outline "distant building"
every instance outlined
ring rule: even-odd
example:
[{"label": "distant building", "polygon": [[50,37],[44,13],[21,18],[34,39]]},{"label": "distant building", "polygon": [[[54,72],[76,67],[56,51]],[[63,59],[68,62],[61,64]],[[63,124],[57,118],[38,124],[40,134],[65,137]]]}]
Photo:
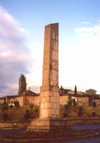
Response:
[{"label": "distant building", "polygon": [[[96,105],[100,105],[100,95],[97,95],[93,96],[87,95],[82,92],[78,92],[77,95],[74,95],[70,89],[65,89],[62,87],[59,89],[60,95],[59,99],[60,105],[64,105],[67,104],[67,103],[70,98],[75,99],[75,100],[77,103],[77,105],[82,105],[87,106],[92,105],[92,102],[95,101],[96,103]],[[0,99],[0,104],[5,102],[9,105],[13,100],[13,102],[17,100],[18,101],[20,106],[29,105],[31,104],[38,105],[40,104],[40,94],[38,93],[36,93],[30,90],[26,90],[26,91],[22,93],[23,94],[19,96],[17,95],[8,96],[2,97]]]},{"label": "distant building", "polygon": [[65,94],[71,94],[71,89],[65,89],[61,86],[60,90],[59,88],[60,92],[59,90],[60,94],[60,96],[61,96]]}]

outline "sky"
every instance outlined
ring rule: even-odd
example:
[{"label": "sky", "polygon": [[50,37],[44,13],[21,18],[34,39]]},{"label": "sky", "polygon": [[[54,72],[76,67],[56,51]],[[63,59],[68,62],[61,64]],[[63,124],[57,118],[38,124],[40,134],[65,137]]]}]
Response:
[{"label": "sky", "polygon": [[45,25],[52,23],[59,23],[59,86],[66,88],[74,90],[76,84],[79,91],[84,91],[90,88],[96,89],[98,94],[100,91],[100,45],[100,10],[99,6],[100,4],[100,0],[48,0],[50,1],[44,0],[0,0],[0,96],[11,95],[16,95],[18,92],[18,83],[20,75],[23,74],[26,76],[27,82],[27,89],[30,89],[35,92],[39,92],[40,87],[42,83],[42,69],[43,59],[44,37],[44,29]]}]

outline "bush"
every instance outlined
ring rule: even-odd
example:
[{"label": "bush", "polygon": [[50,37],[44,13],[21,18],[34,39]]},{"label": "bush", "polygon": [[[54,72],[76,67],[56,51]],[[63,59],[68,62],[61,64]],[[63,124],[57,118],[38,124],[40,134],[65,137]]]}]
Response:
[{"label": "bush", "polygon": [[92,112],[92,117],[96,117],[96,112]]},{"label": "bush", "polygon": [[32,104],[29,105],[29,106],[31,110],[33,109],[34,105]]},{"label": "bush", "polygon": [[7,121],[8,119],[8,114],[5,112],[3,112],[2,117],[3,121]]},{"label": "bush", "polygon": [[96,107],[96,102],[94,100],[92,103],[93,108],[94,107]]},{"label": "bush", "polygon": [[81,107],[80,105],[78,108],[79,111],[82,111],[83,109],[82,105]]},{"label": "bush", "polygon": [[66,110],[70,107],[69,106],[68,104],[65,104],[64,107]]},{"label": "bush", "polygon": [[34,106],[33,111],[33,117],[31,118],[35,118],[39,117],[39,107],[38,106]]},{"label": "bush", "polygon": [[70,98],[67,103],[68,105],[69,106],[73,106],[71,105],[76,106],[76,102],[75,99]]},{"label": "bush", "polygon": [[19,103],[20,102],[16,100],[15,102],[14,100],[14,103],[15,107],[19,108],[20,107]]},{"label": "bush", "polygon": [[70,99],[69,99],[67,104],[69,105],[67,106],[72,106],[73,100],[71,97]]},{"label": "bush", "polygon": [[1,105],[0,103],[0,109],[3,111],[8,109],[8,105],[6,103],[2,103]]},{"label": "bush", "polygon": [[24,115],[24,120],[26,120],[26,121],[30,119],[30,115],[29,110],[26,110],[25,114]]},{"label": "bush", "polygon": [[82,106],[79,106],[78,109],[78,116],[81,117],[82,115],[83,110]]},{"label": "bush", "polygon": [[74,98],[73,100],[73,104],[75,107],[77,103],[76,102]]},{"label": "bush", "polygon": [[64,119],[66,117],[68,117],[68,115],[65,111],[63,114]]}]

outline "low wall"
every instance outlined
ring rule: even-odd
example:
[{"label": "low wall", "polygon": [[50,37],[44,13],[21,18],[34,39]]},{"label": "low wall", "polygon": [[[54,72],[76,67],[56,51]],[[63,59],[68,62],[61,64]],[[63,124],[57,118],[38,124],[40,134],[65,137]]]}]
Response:
[{"label": "low wall", "polygon": [[20,106],[23,106],[24,104],[24,96],[19,96],[21,97],[16,97],[18,98],[14,99],[18,101]]},{"label": "low wall", "polygon": [[77,104],[80,105],[84,105],[88,106],[89,104],[89,97],[77,97]]},{"label": "low wall", "polygon": [[35,105],[39,105],[40,103],[40,96],[24,96],[24,105],[34,104]]},{"label": "low wall", "polygon": [[63,105],[67,104],[69,97],[68,95],[63,95],[65,96],[61,96],[59,97],[60,105]]},{"label": "low wall", "polygon": [[15,128],[13,127],[18,128],[25,128],[30,124],[28,123],[12,123],[14,122],[10,123],[6,123],[2,122],[4,123],[0,123],[0,128]]},{"label": "low wall", "polygon": [[0,104],[4,103],[4,99],[0,99]]},{"label": "low wall", "polygon": [[100,99],[92,99],[92,103],[93,102],[95,101],[97,106],[100,105]]}]

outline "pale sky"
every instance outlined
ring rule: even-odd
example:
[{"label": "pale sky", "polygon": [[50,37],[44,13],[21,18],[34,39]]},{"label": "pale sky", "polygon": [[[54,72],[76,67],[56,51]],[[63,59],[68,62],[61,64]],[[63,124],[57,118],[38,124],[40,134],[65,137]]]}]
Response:
[{"label": "pale sky", "polygon": [[44,37],[44,29],[45,25],[52,23],[59,23],[59,86],[63,86],[65,88],[70,88],[73,90],[76,84],[79,90],[84,91],[90,88],[95,88],[99,94],[100,92],[100,65],[99,67],[100,57],[99,55],[100,51],[100,1],[98,0],[48,0],[50,1],[44,0],[15,0],[17,1],[11,0],[0,0],[0,68],[1,66],[0,73],[0,96],[17,94],[18,88],[18,82],[20,74],[22,73],[26,76],[27,80],[27,88],[32,90],[35,92],[39,92],[39,89],[42,83],[42,67],[43,59]]}]

